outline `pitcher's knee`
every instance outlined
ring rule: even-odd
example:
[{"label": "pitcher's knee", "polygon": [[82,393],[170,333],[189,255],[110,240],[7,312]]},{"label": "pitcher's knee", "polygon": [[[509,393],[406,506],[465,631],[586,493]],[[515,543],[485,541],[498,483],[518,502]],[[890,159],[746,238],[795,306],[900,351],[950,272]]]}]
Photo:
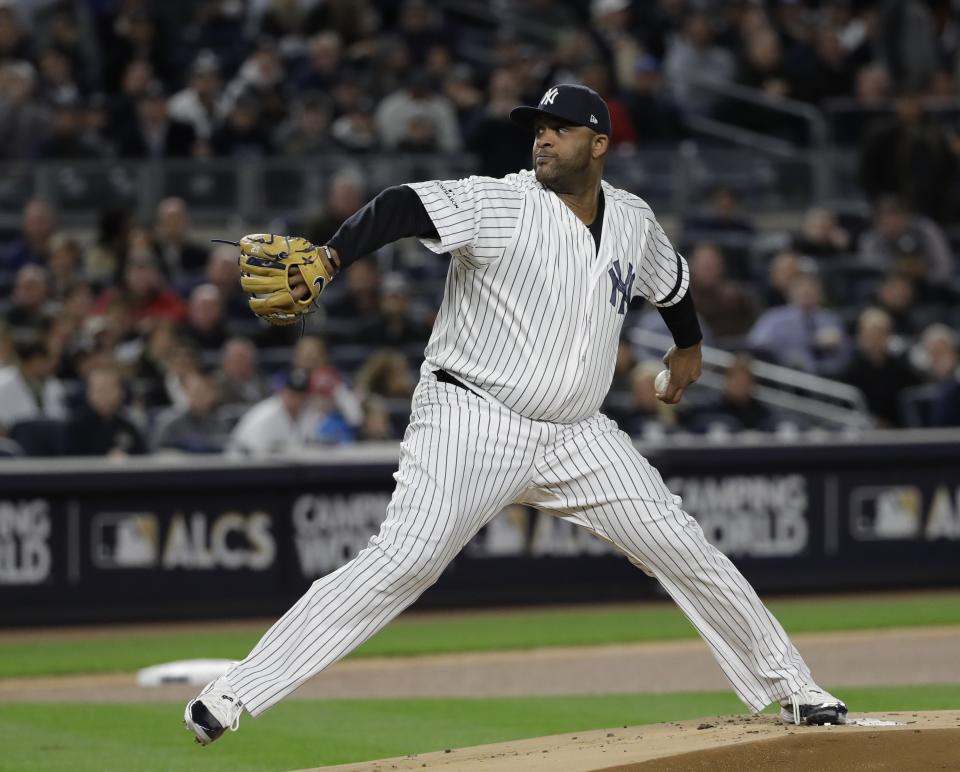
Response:
[{"label": "pitcher's knee", "polygon": [[391,565],[380,576],[389,578],[390,584],[400,584],[425,588],[436,582],[439,578],[449,561],[443,558],[443,551],[439,545],[413,538],[395,539],[386,539],[376,536],[370,542],[369,548],[378,552]]}]

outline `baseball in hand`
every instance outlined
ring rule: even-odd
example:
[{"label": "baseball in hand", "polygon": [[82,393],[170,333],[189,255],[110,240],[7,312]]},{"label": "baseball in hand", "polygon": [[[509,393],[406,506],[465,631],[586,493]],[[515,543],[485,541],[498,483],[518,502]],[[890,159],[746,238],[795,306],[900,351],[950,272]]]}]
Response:
[{"label": "baseball in hand", "polygon": [[655,391],[658,396],[662,396],[665,393],[669,386],[670,374],[669,370],[663,370],[658,373],[655,379],[654,386],[655,384]]}]

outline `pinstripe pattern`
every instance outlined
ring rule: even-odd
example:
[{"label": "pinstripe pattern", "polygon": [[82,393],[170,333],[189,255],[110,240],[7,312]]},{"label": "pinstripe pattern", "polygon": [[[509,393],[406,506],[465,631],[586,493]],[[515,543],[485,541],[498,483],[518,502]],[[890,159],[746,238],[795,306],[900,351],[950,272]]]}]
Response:
[{"label": "pinstripe pattern", "polygon": [[476,386],[480,391],[526,417],[560,423],[576,422],[596,412],[609,389],[615,365],[616,345],[625,318],[610,301],[609,269],[616,261],[624,277],[632,264],[636,276],[631,297],[642,296],[659,305],[673,305],[685,295],[690,280],[686,263],[674,250],[648,205],[636,196],[603,183],[605,210],[599,255],[590,231],[555,194],[541,185],[530,170],[497,179],[477,177],[409,184],[419,195],[441,238],[422,242],[433,251],[452,254],[443,299],[425,355],[427,361]]},{"label": "pinstripe pattern", "polygon": [[[637,276],[631,292],[665,306],[678,302],[687,292],[690,274],[643,200],[604,184],[605,212],[599,255],[590,232],[556,195],[538,184],[530,171],[496,180],[485,178],[414,184],[441,238],[425,242],[431,249],[452,254],[444,298],[427,351],[403,443],[396,487],[380,531],[351,562],[315,583],[226,678],[251,714],[258,715],[373,635],[425,591],[474,534],[508,503],[526,503],[580,525],[620,549],[631,562],[658,579],[704,638],[740,699],[754,711],[794,693],[810,680],[809,670],[783,630],[729,560],[706,541],[702,531],[616,424],[597,411],[610,383],[623,316],[609,272],[616,261],[620,277]],[[437,380],[432,371],[440,367],[479,389],[480,395]]]},{"label": "pinstripe pattern", "polygon": [[578,524],[620,549],[633,563],[659,581],[704,638],[741,701],[755,711],[796,691],[810,679],[810,672],[788,637],[732,563],[707,541],[696,521],[680,509],[680,499],[669,492],[659,475],[634,448],[628,437],[600,413],[571,425],[534,421],[453,385],[438,383],[425,363],[402,449],[397,485],[380,532],[355,559],[337,571],[315,582],[298,603],[268,631],[252,652],[227,678],[250,713],[257,716],[381,629],[438,579],[444,568],[482,526],[510,502],[529,504]]}]

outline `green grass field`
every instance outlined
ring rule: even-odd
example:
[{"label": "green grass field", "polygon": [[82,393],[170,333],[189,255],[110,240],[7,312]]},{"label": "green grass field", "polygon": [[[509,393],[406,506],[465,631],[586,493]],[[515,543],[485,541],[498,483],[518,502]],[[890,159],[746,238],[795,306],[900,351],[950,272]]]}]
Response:
[{"label": "green grass field", "polygon": [[[287,701],[255,721],[246,716],[239,732],[221,739],[212,747],[200,748],[181,725],[182,705],[25,704],[0,705],[0,769],[4,772],[79,772],[197,770],[211,771],[284,770],[372,759],[537,736],[744,712],[743,707],[729,691],[660,695],[624,695],[494,699],[318,701]],[[841,695],[858,711],[928,710],[957,708],[957,686],[845,689]]]},{"label": "green grass field", "polygon": [[[395,621],[351,656],[405,656],[453,652],[482,651],[688,639],[697,635],[675,606],[665,602],[628,608],[622,606],[591,609],[509,611],[433,617],[427,615]],[[0,641],[0,678],[103,672],[124,672],[165,661],[204,657],[243,658],[265,630],[262,625],[229,630],[155,630],[89,638],[80,645],[73,639],[16,638]],[[774,601],[768,605],[790,633],[875,629],[915,626],[960,625],[960,593],[938,593],[913,596],[873,596]]]}]

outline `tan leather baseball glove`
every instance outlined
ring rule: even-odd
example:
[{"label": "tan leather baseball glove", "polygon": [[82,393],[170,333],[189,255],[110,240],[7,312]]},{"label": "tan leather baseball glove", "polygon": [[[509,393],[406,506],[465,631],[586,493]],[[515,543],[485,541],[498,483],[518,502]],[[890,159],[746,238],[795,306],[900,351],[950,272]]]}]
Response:
[{"label": "tan leather baseball glove", "polygon": [[249,234],[240,240],[241,285],[244,292],[250,295],[249,306],[256,315],[275,325],[289,325],[311,311],[319,296],[336,273],[337,263],[328,247],[315,245],[303,238],[269,234]]}]

